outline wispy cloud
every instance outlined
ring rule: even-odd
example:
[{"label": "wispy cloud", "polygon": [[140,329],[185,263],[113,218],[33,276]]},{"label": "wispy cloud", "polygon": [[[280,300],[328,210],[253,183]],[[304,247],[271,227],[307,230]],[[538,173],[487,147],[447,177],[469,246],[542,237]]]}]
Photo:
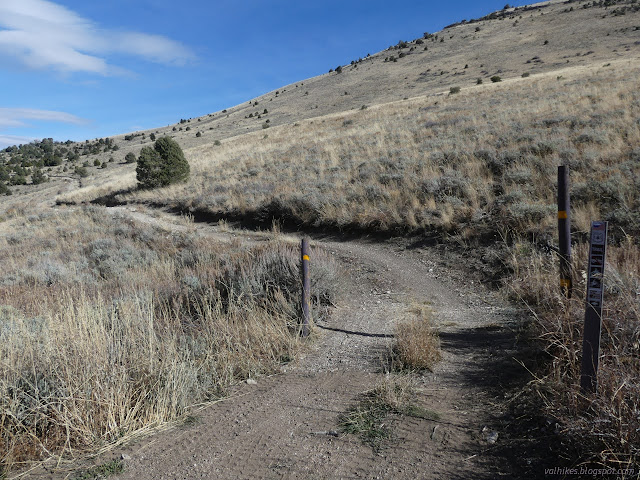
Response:
[{"label": "wispy cloud", "polygon": [[31,108],[0,108],[0,127],[22,127],[27,126],[26,120],[34,120],[50,122],[55,122],[70,123],[76,125],[84,125],[89,122],[84,119],[68,113],[62,112],[57,112],[54,110],[38,110]]},{"label": "wispy cloud", "polygon": [[44,110],[20,108],[0,108],[0,128],[15,127],[23,127],[28,125],[27,120],[68,123],[78,125],[83,125],[88,123],[88,121],[74,115],[64,112]]},{"label": "wispy cloud", "polygon": [[101,28],[93,22],[80,16],[66,7],[47,0],[0,0],[0,54],[12,56],[29,68],[36,69],[52,69],[64,72],[85,72],[103,75],[110,75],[121,73],[122,69],[108,63],[107,58],[109,54],[124,54],[136,56],[153,62],[171,65],[184,65],[195,58],[193,52],[183,45],[164,36],[135,32],[120,32]]},{"label": "wispy cloud", "polygon": [[[0,108],[0,129],[22,127],[28,127],[32,121],[43,122],[53,122],[77,125],[86,125],[90,121],[65,112],[33,109],[21,108]],[[4,134],[0,131],[0,148],[4,148],[11,145],[22,144],[32,141],[34,137],[28,137]]]},{"label": "wispy cloud", "polygon": [[29,137],[6,135],[0,134],[0,149],[3,149],[9,146],[25,144],[29,143],[34,139]]}]

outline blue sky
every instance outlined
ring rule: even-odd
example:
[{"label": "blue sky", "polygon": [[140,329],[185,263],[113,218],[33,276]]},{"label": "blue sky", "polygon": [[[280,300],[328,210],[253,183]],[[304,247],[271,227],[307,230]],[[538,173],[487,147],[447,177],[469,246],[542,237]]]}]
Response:
[{"label": "blue sky", "polygon": [[[465,0],[398,2],[375,0],[236,0],[192,1],[160,0],[0,0],[0,148],[47,137],[62,141],[69,139],[79,141],[163,126],[233,106],[285,85],[327,72],[330,68],[384,49],[400,40],[410,40],[459,20],[479,17],[504,6],[504,1],[481,1]],[[532,2],[510,2],[519,6]]]}]

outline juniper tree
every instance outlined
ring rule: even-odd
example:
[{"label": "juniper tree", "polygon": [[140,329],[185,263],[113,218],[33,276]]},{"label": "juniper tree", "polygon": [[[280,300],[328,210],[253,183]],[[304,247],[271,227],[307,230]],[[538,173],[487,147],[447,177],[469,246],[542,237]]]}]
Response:
[{"label": "juniper tree", "polygon": [[189,176],[190,168],[181,148],[177,142],[169,137],[162,137],[156,141],[153,148],[148,146],[142,148],[138,159],[136,168],[137,178],[140,188],[155,188],[165,186],[174,183],[186,181]]}]

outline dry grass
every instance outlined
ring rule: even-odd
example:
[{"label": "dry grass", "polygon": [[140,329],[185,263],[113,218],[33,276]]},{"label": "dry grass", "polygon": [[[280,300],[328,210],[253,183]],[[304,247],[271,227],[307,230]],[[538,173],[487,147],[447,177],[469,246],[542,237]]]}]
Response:
[{"label": "dry grass", "polygon": [[[142,428],[160,424],[187,412],[190,406],[223,395],[227,386],[236,380],[278,370],[279,364],[293,360],[301,347],[297,333],[299,282],[297,249],[277,241],[254,247],[239,244],[221,245],[191,233],[173,233],[145,224],[140,224],[125,215],[107,213],[104,208],[91,208],[38,213],[7,221],[0,232],[1,249],[0,273],[0,466],[7,469],[32,459],[67,454],[114,442]],[[333,265],[314,254],[317,276],[315,308],[334,299]]]},{"label": "dry grass", "polygon": [[434,327],[431,310],[426,305],[417,305],[409,312],[413,315],[410,319],[399,322],[395,328],[393,351],[394,355],[394,366],[401,369],[426,369],[431,370],[436,363],[441,359],[440,341],[437,332]]},{"label": "dry grass", "polygon": [[96,184],[90,184],[57,196],[56,201],[62,204],[78,204],[107,196],[115,192],[135,189],[137,185],[135,173],[129,173],[125,174],[121,173],[113,175],[114,179],[107,178]]},{"label": "dry grass", "polygon": [[576,445],[582,444],[588,456],[584,460],[609,465],[624,465],[634,467],[640,457],[640,391],[637,387],[640,374],[640,249],[628,238],[622,245],[609,247],[605,275],[605,292],[599,373],[597,395],[585,398],[579,388],[582,346],[582,335],[585,311],[586,273],[588,245],[581,245],[574,251],[575,293],[571,300],[564,299],[560,294],[557,258],[530,250],[522,244],[515,250],[511,261],[516,273],[508,284],[513,296],[528,303],[536,310],[541,339],[550,358],[547,368],[533,383],[533,387],[544,398],[548,416],[557,419],[562,431],[573,439]]}]

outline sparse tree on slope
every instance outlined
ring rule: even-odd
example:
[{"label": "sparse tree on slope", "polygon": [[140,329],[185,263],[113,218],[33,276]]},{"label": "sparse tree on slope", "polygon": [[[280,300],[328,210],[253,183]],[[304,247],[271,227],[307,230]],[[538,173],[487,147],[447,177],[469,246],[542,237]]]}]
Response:
[{"label": "sparse tree on slope", "polygon": [[143,147],[138,158],[136,171],[137,175],[137,179],[141,188],[155,188],[165,186],[174,183],[186,181],[189,177],[190,167],[178,143],[169,137],[162,137],[156,141],[153,148],[149,147]]}]

